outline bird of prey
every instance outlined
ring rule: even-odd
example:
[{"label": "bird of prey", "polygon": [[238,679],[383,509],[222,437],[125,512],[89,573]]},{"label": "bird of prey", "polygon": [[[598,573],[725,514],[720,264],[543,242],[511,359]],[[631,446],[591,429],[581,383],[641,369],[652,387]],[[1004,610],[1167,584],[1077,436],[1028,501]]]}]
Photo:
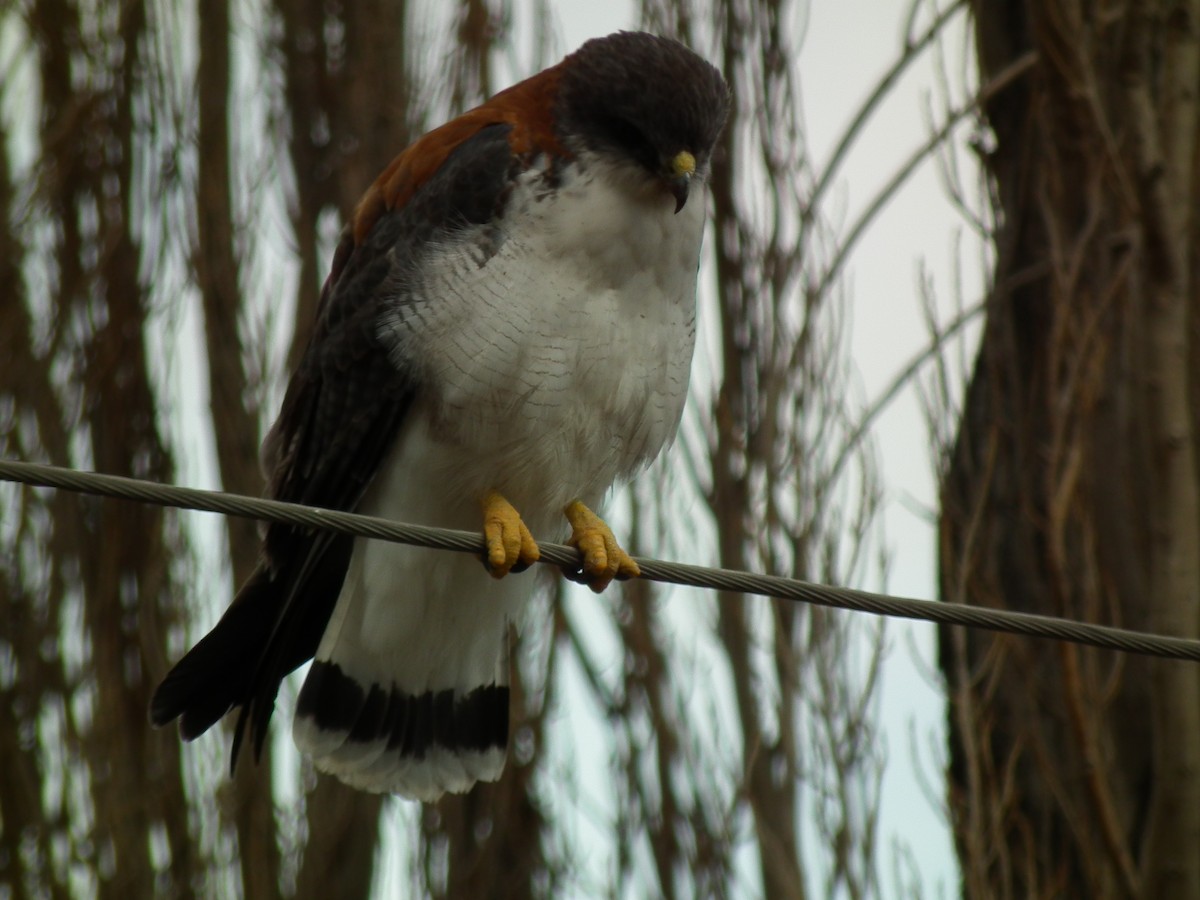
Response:
[{"label": "bird of prey", "polygon": [[675,435],[685,398],[695,333],[695,293],[711,157],[729,108],[729,90],[717,70],[677,41],[625,31],[588,42],[569,57],[418,139],[393,160],[364,195],[337,246],[311,336],[262,451],[270,498],[485,533],[484,567],[470,557],[276,524],[265,529],[260,563],[215,627],[167,675],[152,698],[151,721],[160,726],[178,718],[183,738],[191,740],[239,706],[233,761],[247,728],[259,755],[282,677],[312,658],[296,707],[292,734],[317,767],[358,788],[429,800],[499,778],[505,761],[509,715],[508,628],[532,590],[529,579],[505,578],[538,559],[534,534],[556,535],[564,517],[581,560],[574,576],[598,590],[638,569],[593,510],[613,484],[651,461]]}]

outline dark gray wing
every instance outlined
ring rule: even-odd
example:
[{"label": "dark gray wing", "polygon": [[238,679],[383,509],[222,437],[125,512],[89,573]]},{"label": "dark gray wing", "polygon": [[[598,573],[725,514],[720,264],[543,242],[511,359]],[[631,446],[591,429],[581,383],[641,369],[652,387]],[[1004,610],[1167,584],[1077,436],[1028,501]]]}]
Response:
[{"label": "dark gray wing", "polygon": [[[357,245],[349,232],[342,237],[322,295],[313,334],[288,387],[281,411],[264,448],[265,462],[270,465],[268,495],[279,500],[353,511],[390,449],[421,386],[419,372],[395,357],[383,343],[378,323],[388,304],[404,304],[403,287],[407,273],[418,269],[425,248],[462,230],[500,218],[518,164],[508,144],[508,125],[491,125],[464,141],[400,209],[382,212]],[[262,561],[214,629],[175,666],[156,690],[151,706],[151,720],[158,726],[180,717],[182,735],[188,740],[204,732],[233,706],[242,706],[233,746],[234,762],[246,722],[251,722],[256,755],[261,750],[281,678],[313,656],[338,599],[354,539],[339,535],[271,523],[265,533]]]}]

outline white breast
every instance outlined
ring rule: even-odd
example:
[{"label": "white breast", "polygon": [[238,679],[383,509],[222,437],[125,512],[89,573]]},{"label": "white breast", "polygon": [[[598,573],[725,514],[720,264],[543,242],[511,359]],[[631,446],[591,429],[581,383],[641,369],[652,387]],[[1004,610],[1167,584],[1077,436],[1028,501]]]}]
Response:
[{"label": "white breast", "polygon": [[529,171],[515,190],[502,221],[499,251],[485,259],[480,251],[484,230],[442,247],[423,260],[414,300],[408,299],[381,323],[398,360],[416,361],[428,391],[422,404],[429,437],[445,467],[445,486],[465,502],[494,487],[525,512],[545,510],[557,516],[564,504],[577,497],[596,503],[612,483],[653,458],[675,435],[685,397],[693,345],[696,275],[705,207],[704,191],[699,183],[684,210],[675,215],[673,198],[641,176],[631,177],[595,162],[584,170],[566,166],[557,190],[546,190],[541,171]]},{"label": "white breast", "polygon": [[[674,199],[643,177],[629,178],[595,164],[584,171],[565,169],[558,190],[547,191],[541,173],[531,173],[516,187],[501,223],[436,249],[423,259],[379,325],[397,365],[415,371],[422,385],[389,455],[377,472],[357,511],[399,520],[479,531],[480,500],[490,488],[504,493],[539,540],[564,536],[563,506],[577,498],[595,505],[614,482],[655,456],[675,434],[685,397],[694,336],[694,295],[705,198],[699,184],[681,215],[674,215]],[[507,684],[506,637],[534,583],[530,577],[491,578],[476,559],[378,541],[356,540],[339,600],[316,653],[364,691],[387,690],[414,696],[450,690],[460,697],[481,686]],[[399,756],[381,740],[357,742],[334,715],[332,723],[299,716],[294,727],[297,744],[313,756],[317,766],[361,787],[429,798],[499,776],[505,755],[499,747],[484,753],[435,752],[418,759]]]}]

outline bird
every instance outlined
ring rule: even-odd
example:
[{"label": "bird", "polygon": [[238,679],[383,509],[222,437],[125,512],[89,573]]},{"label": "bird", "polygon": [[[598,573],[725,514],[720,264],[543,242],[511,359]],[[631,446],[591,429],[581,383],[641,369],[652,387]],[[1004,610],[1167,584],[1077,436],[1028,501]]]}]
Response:
[{"label": "bird", "polygon": [[533,579],[510,577],[539,559],[535,535],[569,535],[581,559],[567,575],[599,591],[640,571],[595,509],[613,486],[642,470],[675,438],[686,396],[696,331],[696,289],[713,158],[730,107],[730,89],[717,69],[679,42],[639,31],[589,40],[563,60],[420,137],[394,158],[365,193],[338,240],[311,334],[260,452],[269,498],[482,533],[481,559],[278,523],[264,527],[259,563],[216,625],[165,675],[151,699],[150,719],[157,727],[178,720],[182,739],[191,741],[236,708],[231,769],[248,732],[259,758],[283,677],[312,660],[296,700],[292,738],[315,767],[358,789],[430,802],[500,778],[506,761],[510,713],[508,641],[533,590]]}]

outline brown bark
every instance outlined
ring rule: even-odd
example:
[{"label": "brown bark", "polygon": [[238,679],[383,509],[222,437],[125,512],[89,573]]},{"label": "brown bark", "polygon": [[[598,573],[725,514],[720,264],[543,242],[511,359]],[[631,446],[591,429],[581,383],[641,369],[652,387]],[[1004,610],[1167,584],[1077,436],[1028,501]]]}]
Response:
[{"label": "brown bark", "polygon": [[[423,110],[412,103],[408,65],[409,35],[404,26],[408,12],[408,0],[369,0],[344,5],[345,55],[338,70],[336,102],[331,107],[337,157],[335,170],[339,177],[337,201],[341,214],[340,221],[347,222],[360,197],[393,157],[405,147],[413,135],[414,114]],[[382,23],[395,23],[397,27],[388,27]]]},{"label": "brown bark", "polygon": [[[943,489],[942,592],[944,600],[1034,611],[1193,637],[1198,633],[1200,526],[1196,474],[1196,316],[1192,170],[1197,151],[1195,120],[1196,12],[1180,5],[1169,15],[1138,3],[1116,10],[1093,3],[1003,3],[975,2],[978,49],[985,80],[1031,49],[1038,53],[1035,68],[984,107],[997,144],[987,158],[997,210],[996,263],[983,340]],[[1200,683],[1186,666],[948,631],[942,636],[942,664],[951,692],[950,797],[966,896],[1200,896],[1200,746]]]},{"label": "brown bark", "polygon": [[[22,505],[17,523],[20,551],[5,559],[6,620],[17,624],[13,659],[21,677],[5,699],[20,740],[3,748],[5,770],[26,772],[33,795],[6,797],[3,826],[62,841],[67,855],[21,851],[9,858],[18,892],[69,891],[69,865],[91,866],[101,896],[125,896],[165,891],[189,897],[197,857],[191,852],[175,742],[146,732],[145,707],[153,673],[146,668],[164,657],[164,633],[173,616],[167,559],[174,548],[172,518],[159,511],[57,495],[47,503],[31,498]],[[140,281],[134,205],[135,98],[141,96],[145,8],[132,2],[85,39],[74,7],[49,0],[31,6],[28,22],[35,40],[43,103],[39,199],[56,233],[47,268],[54,273],[47,296],[23,297],[21,275],[6,278],[5,341],[0,383],[15,415],[3,438],[7,449],[65,464],[87,462],[111,472],[170,480],[171,462],[158,431],[144,333],[147,305]],[[90,792],[91,816],[73,804],[39,799],[38,784],[65,782]],[[160,836],[177,867],[163,871],[146,838],[152,831]],[[61,740],[52,743],[32,729],[48,712],[57,719]],[[19,219],[5,170],[5,221]],[[82,93],[73,86],[72,70],[86,72],[91,89]],[[52,526],[38,526],[38,510],[52,510]],[[155,777],[159,791],[142,790],[147,773]],[[99,55],[88,40],[121,50]],[[15,265],[22,255],[14,245],[4,257]]]},{"label": "brown bark", "polygon": [[[37,724],[37,711],[66,695],[65,681],[56,660],[44,660],[42,648],[56,643],[55,631],[62,591],[54,581],[38,591],[34,576],[21,561],[27,548],[46,538],[34,521],[46,511],[30,493],[14,493],[5,517],[14,545],[0,556],[0,622],[19,676],[8,673],[0,683],[0,765],[8,775],[0,780],[0,846],[3,850],[0,878],[19,899],[47,894],[58,899],[68,897],[65,879],[49,865],[51,841],[68,833],[64,811],[43,809],[40,787],[55,761],[47,761],[29,739]],[[6,302],[0,304],[0,400],[10,411],[0,416],[0,447],[6,456],[28,457],[35,448],[53,459],[67,458],[65,434],[46,363],[33,354],[34,339],[20,267],[23,261],[22,247],[5,216],[0,222],[0,283],[10,286]],[[0,209],[11,210],[15,197],[6,154],[0,154]],[[34,421],[43,446],[37,449],[21,422],[22,415]],[[62,512],[70,512],[56,495],[50,502]],[[0,139],[8,137],[0,127]]]},{"label": "brown bark", "polygon": [[276,4],[282,25],[281,48],[284,64],[285,92],[290,122],[288,149],[291,166],[297,184],[290,208],[299,266],[296,308],[296,328],[288,358],[288,372],[294,369],[306,344],[307,324],[315,321],[318,300],[324,273],[319,271],[318,222],[322,210],[335,204],[328,121],[335,88],[326,71],[326,44],[323,38],[323,4],[296,1]]},{"label": "brown bark", "polygon": [[323,775],[318,777],[316,788],[306,797],[308,833],[296,886],[295,900],[321,900],[334,896],[342,898],[369,898],[379,840],[379,820],[384,800],[382,796],[354,791],[332,777]]},{"label": "brown bark", "polygon": [[[1123,69],[1128,116],[1134,125],[1133,166],[1138,178],[1147,261],[1141,311],[1145,318],[1146,383],[1142,392],[1147,409],[1149,451],[1154,464],[1149,495],[1149,624],[1156,632],[1195,638],[1200,633],[1200,396],[1191,389],[1200,366],[1200,347],[1193,340],[1198,314],[1194,210],[1200,191],[1195,175],[1200,146],[1197,87],[1200,83],[1200,2],[1169,5],[1133,4]],[[1192,668],[1157,660],[1151,667],[1154,785],[1141,871],[1147,896],[1200,896],[1200,678]]]},{"label": "brown bark", "polygon": [[[288,362],[290,372],[307,342],[309,324],[314,321],[323,276],[318,243],[318,225],[322,214],[335,210],[339,224],[347,222],[360,197],[392,158],[403,149],[422,124],[427,102],[415,102],[411,82],[406,24],[408,0],[373,0],[343,5],[334,17],[321,0],[280,0],[275,4],[282,24],[281,45],[289,119],[288,151],[297,186],[290,209],[300,265],[296,314],[296,330]],[[341,28],[341,40],[333,44],[326,39],[335,18]]]},{"label": "brown bark", "polygon": [[[197,226],[194,271],[201,292],[211,417],[222,489],[252,496],[262,492],[262,478],[257,465],[258,411],[244,363],[248,356],[239,331],[239,321],[245,307],[239,281],[240,264],[234,252],[235,236],[230,158],[230,48],[229,7],[226,0],[212,0],[199,20],[199,57],[198,80],[199,130],[196,196]],[[247,900],[278,896],[280,856],[276,832],[273,793],[274,772],[272,747],[268,741],[256,763],[248,752],[235,772],[233,790],[226,793],[222,812],[232,822],[238,837],[242,890]],[[226,544],[236,585],[248,579],[257,562],[258,526],[252,519],[226,518]]]},{"label": "brown bark", "polygon": [[[161,654],[162,638],[154,608],[170,594],[164,511],[143,505],[78,500],[87,535],[77,547],[85,591],[84,614],[92,646],[97,712],[86,740],[94,804],[105,813],[94,838],[100,853],[111,852],[117,861],[110,875],[100,868],[102,897],[148,896],[173,879],[170,873],[157,871],[146,836],[167,817],[179,817],[171,811],[183,792],[171,736],[147,732],[145,722],[153,676],[139,661]],[[123,52],[113,73],[115,86],[103,107],[110,111],[100,123],[108,146],[104,163],[89,169],[89,192],[100,208],[99,259],[94,281],[103,294],[104,321],[91,338],[85,351],[83,401],[93,463],[99,471],[171,482],[173,467],[157,429],[157,406],[149,375],[149,351],[145,343],[146,301],[138,276],[141,255],[134,235],[133,162],[135,147],[133,100],[139,89],[139,52],[146,25],[144,5],[136,2],[123,5],[118,31]],[[164,791],[144,791],[145,772],[161,772]],[[175,883],[172,889],[189,894],[189,886]],[[106,180],[116,182],[116,197],[106,187]]]}]

